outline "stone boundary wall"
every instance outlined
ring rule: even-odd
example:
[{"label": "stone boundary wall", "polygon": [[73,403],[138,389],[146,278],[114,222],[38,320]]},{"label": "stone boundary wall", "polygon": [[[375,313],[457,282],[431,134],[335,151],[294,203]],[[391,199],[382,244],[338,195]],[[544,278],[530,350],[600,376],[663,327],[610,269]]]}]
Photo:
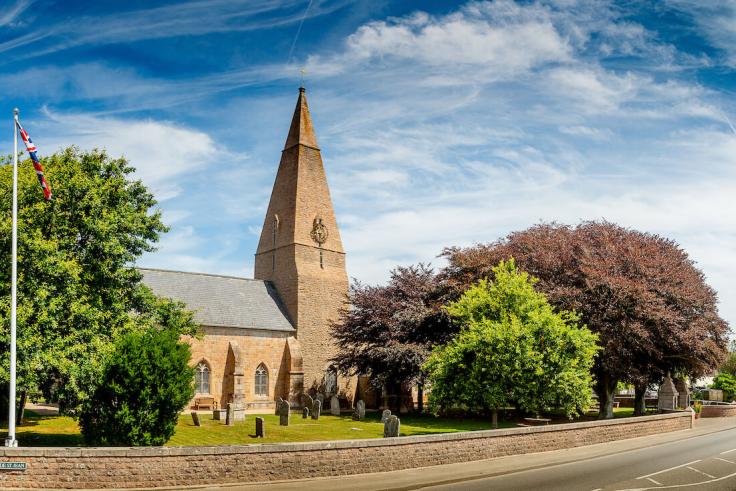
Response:
[{"label": "stone boundary wall", "polygon": [[27,470],[0,470],[0,488],[119,488],[209,485],[308,478],[376,472],[487,459],[503,456],[569,448],[692,428],[692,417],[690,411],[684,412],[613,420],[584,422],[556,425],[378,439],[349,440],[322,442],[199,447],[37,448],[3,448],[0,452],[0,462],[26,462]]},{"label": "stone boundary wall", "polygon": [[736,416],[736,405],[703,405],[701,411],[701,418],[726,417],[731,417]]}]

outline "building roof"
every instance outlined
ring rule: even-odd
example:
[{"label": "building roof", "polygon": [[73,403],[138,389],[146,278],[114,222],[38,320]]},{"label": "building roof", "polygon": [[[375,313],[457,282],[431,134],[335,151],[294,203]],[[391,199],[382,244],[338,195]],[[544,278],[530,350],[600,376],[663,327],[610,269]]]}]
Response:
[{"label": "building roof", "polygon": [[181,301],[186,304],[187,308],[193,311],[195,320],[202,325],[206,326],[269,330],[274,331],[293,331],[294,329],[274,288],[268,281],[208,274],[144,268],[137,268],[143,274],[143,283],[159,296]]}]

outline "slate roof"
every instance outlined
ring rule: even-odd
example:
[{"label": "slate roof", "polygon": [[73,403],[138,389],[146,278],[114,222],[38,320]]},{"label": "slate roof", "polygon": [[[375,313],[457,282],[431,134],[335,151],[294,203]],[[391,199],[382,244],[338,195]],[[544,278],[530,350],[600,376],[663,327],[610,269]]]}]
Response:
[{"label": "slate roof", "polygon": [[184,302],[189,310],[194,311],[195,320],[202,325],[207,326],[280,331],[294,331],[293,327],[288,319],[286,312],[272,284],[262,280],[207,274],[144,268],[137,268],[143,274],[143,281],[156,295]]}]

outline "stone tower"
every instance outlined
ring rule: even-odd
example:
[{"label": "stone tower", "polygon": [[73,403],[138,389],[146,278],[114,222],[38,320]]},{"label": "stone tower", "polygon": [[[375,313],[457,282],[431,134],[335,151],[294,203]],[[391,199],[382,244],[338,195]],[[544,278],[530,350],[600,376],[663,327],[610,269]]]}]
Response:
[{"label": "stone tower", "polygon": [[270,199],[255,257],[255,278],[270,281],[275,287],[297,332],[297,339],[302,353],[305,390],[322,385],[334,350],[329,331],[330,324],[337,318],[339,310],[345,303],[348,290],[348,280],[345,265],[345,255],[335,217],[324,167],[312,124],[304,88],[300,88],[298,98]]}]

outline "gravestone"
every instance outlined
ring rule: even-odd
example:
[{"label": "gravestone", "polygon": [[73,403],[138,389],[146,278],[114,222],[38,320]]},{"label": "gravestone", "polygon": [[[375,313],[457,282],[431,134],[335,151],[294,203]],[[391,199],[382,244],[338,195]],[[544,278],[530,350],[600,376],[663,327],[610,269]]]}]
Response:
[{"label": "gravestone", "polygon": [[661,412],[668,410],[675,410],[678,404],[678,392],[671,378],[668,373],[659,389],[658,394],[658,410]]},{"label": "gravestone", "polygon": [[314,399],[320,401],[321,407],[324,407],[324,395],[320,393],[321,394],[317,394]]},{"label": "gravestone", "polygon": [[308,394],[304,393],[306,394],[302,394],[302,406],[312,411],[314,403],[314,399]]},{"label": "gravestone", "polygon": [[384,438],[394,437],[398,437],[400,432],[400,421],[398,417],[394,415],[390,415],[384,424]]},{"label": "gravestone", "polygon": [[309,408],[305,407],[303,407],[302,411],[303,417],[303,419],[305,419],[309,418],[310,412]]},{"label": "gravestone", "polygon": [[233,403],[228,403],[227,406],[226,421],[226,425],[230,426],[234,426],[235,422],[235,408]]},{"label": "gravestone", "polygon": [[360,400],[356,403],[353,416],[353,420],[360,421],[362,421],[365,417],[365,405],[364,401]]},{"label": "gravestone", "polygon": [[280,415],[279,424],[282,426],[289,426],[290,408],[290,404],[282,399],[279,404],[279,417]]},{"label": "gravestone", "polygon": [[256,417],[255,419],[256,437],[259,438],[265,438],[265,432],[264,419],[261,417]]},{"label": "gravestone", "polygon": [[337,396],[332,396],[330,400],[330,411],[333,416],[340,416],[340,405],[339,400]]},{"label": "gravestone", "polygon": [[320,416],[321,412],[321,406],[322,408],[321,402],[319,399],[315,399],[313,403],[313,406],[311,414],[311,418],[314,420],[318,420]]},{"label": "gravestone", "polygon": [[391,415],[391,411],[388,409],[387,409],[382,412],[381,422],[383,423],[387,423],[386,422]]},{"label": "gravestone", "polygon": [[195,411],[191,411],[191,415],[193,422],[194,425],[198,427],[201,426],[200,420],[197,412]]},{"label": "gravestone", "polygon": [[279,411],[280,405],[280,404],[284,402],[283,398],[279,397],[277,401],[276,400],[275,412],[274,414],[278,416],[280,413],[280,409]]},{"label": "gravestone", "polygon": [[213,420],[215,420],[222,421],[226,419],[226,415],[227,411],[226,409],[214,409],[213,412]]}]

